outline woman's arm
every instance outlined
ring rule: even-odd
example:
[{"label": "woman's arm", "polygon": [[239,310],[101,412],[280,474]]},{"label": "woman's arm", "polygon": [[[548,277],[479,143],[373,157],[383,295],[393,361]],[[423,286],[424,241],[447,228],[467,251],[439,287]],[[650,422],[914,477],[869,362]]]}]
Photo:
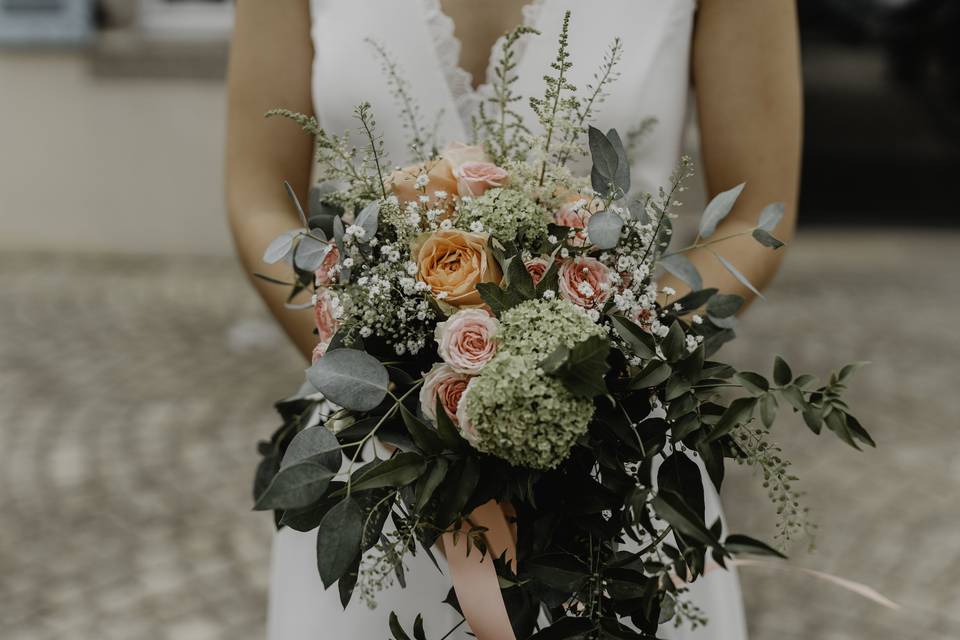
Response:
[{"label": "woman's arm", "polygon": [[[713,237],[718,238],[753,228],[761,208],[772,202],[784,202],[787,210],[774,235],[785,242],[791,239],[795,228],[802,140],[802,95],[796,10],[793,0],[700,0],[693,45],[693,74],[698,106],[701,142],[708,191],[711,196],[745,181],[746,187],[730,215],[721,223]],[[746,235],[712,245],[712,249],[729,260],[759,289],[771,281],[783,258],[783,249],[774,252]],[[705,286],[744,296],[748,302],[754,295],[727,272],[707,250],[697,249],[688,254],[703,276]],[[672,277],[662,282],[680,291],[687,288]]]},{"label": "woman's arm", "polygon": [[[226,166],[227,205],[230,224],[239,256],[247,273],[260,272],[285,280],[290,278],[289,269],[283,264],[272,267],[261,262],[261,256],[270,241],[284,231],[301,226],[284,189],[282,181],[287,180],[305,203],[308,190],[313,149],[310,137],[290,122],[280,119],[265,119],[263,114],[270,109],[280,107],[311,114],[311,68],[313,52],[310,37],[310,18],[307,0],[237,0],[235,29],[231,48],[228,78],[228,108]],[[286,288],[253,278],[253,282],[273,314],[300,350],[309,357],[316,340],[312,333],[312,313],[287,311],[283,306],[288,292]]]}]

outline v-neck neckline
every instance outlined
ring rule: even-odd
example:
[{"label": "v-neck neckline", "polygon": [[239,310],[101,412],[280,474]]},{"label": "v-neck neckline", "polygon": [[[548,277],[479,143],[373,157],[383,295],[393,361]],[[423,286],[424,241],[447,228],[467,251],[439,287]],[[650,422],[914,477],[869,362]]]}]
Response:
[{"label": "v-neck neckline", "polygon": [[[460,55],[462,43],[456,33],[456,24],[452,17],[444,11],[440,0],[421,0],[420,4],[423,10],[424,19],[434,38],[434,57],[441,70],[452,101],[457,110],[466,135],[471,129],[471,117],[475,112],[480,102],[490,93],[493,77],[493,69],[499,59],[499,53],[506,35],[499,36],[491,46],[488,54],[486,70],[483,81],[477,86],[473,86],[473,75],[460,65]],[[516,27],[525,26],[536,29],[540,22],[543,6],[547,0],[528,0],[521,8],[521,20]],[[519,41],[515,61],[519,64],[523,59],[526,49],[525,38]]]}]

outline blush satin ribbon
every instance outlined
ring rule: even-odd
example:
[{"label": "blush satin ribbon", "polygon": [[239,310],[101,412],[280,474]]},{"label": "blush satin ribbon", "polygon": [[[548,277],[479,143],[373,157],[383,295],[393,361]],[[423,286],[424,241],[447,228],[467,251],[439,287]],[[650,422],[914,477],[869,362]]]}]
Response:
[{"label": "blush satin ribbon", "polygon": [[[507,520],[514,515],[511,505],[498,503],[492,500],[474,510],[464,523],[458,536],[448,532],[442,535],[443,547],[455,591],[463,614],[470,629],[478,640],[516,640],[501,592],[493,560],[504,554],[512,569],[516,571],[516,528]],[[484,536],[488,553],[482,553],[476,547],[468,550],[467,533],[472,526],[485,528]]]}]

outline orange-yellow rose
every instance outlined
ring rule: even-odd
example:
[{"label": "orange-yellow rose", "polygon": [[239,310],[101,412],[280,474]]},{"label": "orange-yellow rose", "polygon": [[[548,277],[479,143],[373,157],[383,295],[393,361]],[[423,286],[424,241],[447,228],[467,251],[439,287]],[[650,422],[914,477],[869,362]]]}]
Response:
[{"label": "orange-yellow rose", "polygon": [[428,235],[416,251],[418,271],[418,279],[428,285],[437,299],[455,307],[480,307],[484,302],[475,287],[480,283],[499,283],[502,278],[501,270],[487,247],[487,233],[470,233],[457,230],[441,230]]}]

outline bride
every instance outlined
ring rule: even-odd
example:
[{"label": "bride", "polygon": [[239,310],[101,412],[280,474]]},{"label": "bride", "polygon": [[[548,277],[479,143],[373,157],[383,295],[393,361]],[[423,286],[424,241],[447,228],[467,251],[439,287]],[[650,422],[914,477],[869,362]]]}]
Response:
[{"label": "bride", "polygon": [[[787,0],[601,0],[588,3],[569,0],[281,0],[237,0],[235,37],[230,58],[227,181],[229,217],[239,254],[248,271],[271,272],[259,261],[267,242],[298,224],[281,184],[287,179],[305,202],[310,183],[312,148],[309,138],[291,123],[263,118],[264,112],[277,106],[315,115],[325,129],[337,133],[353,128],[352,107],[365,100],[372,104],[389,156],[398,164],[407,161],[406,132],[383,74],[383,58],[367,41],[376,42],[404,76],[426,122],[435,123],[439,143],[469,140],[470,117],[487,90],[486,71],[500,35],[523,23],[540,31],[540,36],[526,36],[518,60],[518,93],[535,96],[554,53],[564,10],[571,9],[572,80],[579,88],[589,84],[609,41],[618,35],[625,45],[619,75],[596,119],[598,126],[628,132],[642,130],[650,117],[657,121],[635,148],[633,183],[648,191],[665,184],[678,159],[692,78],[708,190],[714,194],[746,179],[748,184],[735,211],[723,221],[720,237],[753,227],[756,213],[771,200],[789,203],[777,236],[789,239],[795,217],[801,138],[801,97],[795,7]],[[277,533],[274,544],[268,624],[269,640],[365,640],[384,637],[391,610],[408,623],[417,612],[423,612],[429,639],[438,639],[461,622],[454,610],[443,602],[451,582],[420,552],[409,566],[406,590],[395,585],[380,593],[378,607],[372,611],[356,598],[344,612],[336,589],[324,591],[315,567],[315,536],[284,529]],[[664,627],[660,638],[739,640],[747,637],[736,572],[714,571],[692,585],[689,599],[709,621],[708,627]],[[769,252],[746,236],[727,241],[724,252],[753,283],[764,284],[774,275],[782,252]],[[284,310],[285,291],[254,281],[261,295],[293,341],[308,358],[315,343],[311,315]],[[690,254],[708,286],[749,298],[753,295],[706,254]],[[708,522],[719,513],[719,500],[713,493],[708,508]],[[449,638],[468,638],[468,629],[462,624]],[[683,284],[665,277],[661,282],[682,292]]]}]

